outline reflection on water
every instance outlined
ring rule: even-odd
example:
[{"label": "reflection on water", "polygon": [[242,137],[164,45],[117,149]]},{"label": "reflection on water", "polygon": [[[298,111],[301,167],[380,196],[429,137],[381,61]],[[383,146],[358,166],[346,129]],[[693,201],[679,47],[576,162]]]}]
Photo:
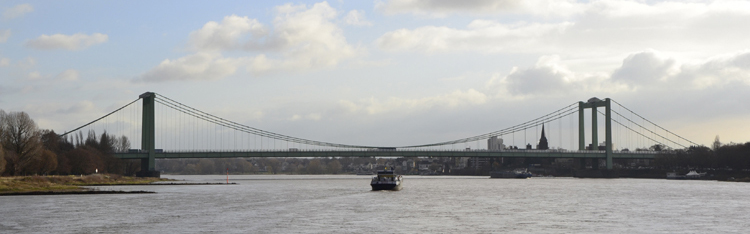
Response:
[{"label": "reflection on water", "polygon": [[[370,191],[370,176],[268,175],[230,176],[230,181],[239,185],[122,186],[98,188],[124,190],[149,190],[159,192],[155,194],[25,196],[0,197],[0,232],[93,232],[134,233],[160,232],[309,233],[458,233],[587,233],[744,232],[750,228],[750,198],[750,184],[707,181],[680,181],[633,179],[576,179],[572,178],[490,179],[480,177],[406,176],[403,191]],[[225,176],[164,176],[194,182],[225,182]]]}]

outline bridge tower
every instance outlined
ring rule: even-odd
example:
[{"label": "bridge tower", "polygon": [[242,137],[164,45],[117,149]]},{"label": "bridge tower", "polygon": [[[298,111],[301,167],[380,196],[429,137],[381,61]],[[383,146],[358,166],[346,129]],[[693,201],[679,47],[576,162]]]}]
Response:
[{"label": "bridge tower", "polygon": [[142,129],[141,150],[148,154],[148,158],[141,158],[141,171],[136,175],[139,177],[160,177],[160,172],[155,170],[155,105],[154,101],[155,93],[151,92],[145,92],[138,97],[142,99],[143,104],[142,115]]},{"label": "bridge tower", "polygon": [[598,126],[597,115],[598,117],[597,107],[605,107],[605,143],[606,165],[607,169],[611,170],[613,166],[612,158],[613,154],[612,139],[611,114],[611,101],[608,97],[603,100],[594,97],[585,102],[579,102],[579,150],[585,150],[584,110],[590,108],[592,115],[592,150],[597,150],[598,144]]}]

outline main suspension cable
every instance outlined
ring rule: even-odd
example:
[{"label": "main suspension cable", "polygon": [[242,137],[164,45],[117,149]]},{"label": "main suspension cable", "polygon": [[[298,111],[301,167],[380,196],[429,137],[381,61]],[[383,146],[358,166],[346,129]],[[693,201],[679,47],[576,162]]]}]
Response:
[{"label": "main suspension cable", "polygon": [[96,122],[109,116],[114,113],[115,113],[128,106],[140,100],[140,98],[137,99],[113,111],[101,117],[90,122],[72,130],[64,133],[59,136],[66,136],[66,135],[72,132],[74,132],[85,127],[90,125]]},{"label": "main suspension cable", "polygon": [[629,109],[623,105],[614,100],[610,99],[611,100],[621,107],[625,109],[648,122],[661,129],[676,136],[681,139],[689,142],[692,144],[697,146],[698,144],[685,138],[670,131],[664,128],[645,118],[640,115]]}]

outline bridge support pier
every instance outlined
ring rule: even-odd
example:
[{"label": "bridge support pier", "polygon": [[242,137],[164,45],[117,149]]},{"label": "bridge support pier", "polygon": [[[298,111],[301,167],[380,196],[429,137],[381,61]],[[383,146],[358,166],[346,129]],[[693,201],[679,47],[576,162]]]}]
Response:
[{"label": "bridge support pier", "polygon": [[148,158],[141,159],[141,171],[135,175],[139,177],[160,177],[160,172],[155,170],[155,113],[154,109],[155,105],[154,101],[155,93],[151,92],[145,92],[138,97],[142,99],[143,104],[142,119],[142,128],[141,151],[148,153]]}]

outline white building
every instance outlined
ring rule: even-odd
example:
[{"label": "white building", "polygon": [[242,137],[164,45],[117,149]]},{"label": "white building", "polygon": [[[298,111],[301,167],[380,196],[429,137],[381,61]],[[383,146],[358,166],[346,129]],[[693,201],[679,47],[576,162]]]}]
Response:
[{"label": "white building", "polygon": [[488,150],[492,151],[495,150],[502,150],[506,147],[505,146],[503,143],[503,139],[498,139],[497,136],[493,136],[487,140],[488,148]]}]

